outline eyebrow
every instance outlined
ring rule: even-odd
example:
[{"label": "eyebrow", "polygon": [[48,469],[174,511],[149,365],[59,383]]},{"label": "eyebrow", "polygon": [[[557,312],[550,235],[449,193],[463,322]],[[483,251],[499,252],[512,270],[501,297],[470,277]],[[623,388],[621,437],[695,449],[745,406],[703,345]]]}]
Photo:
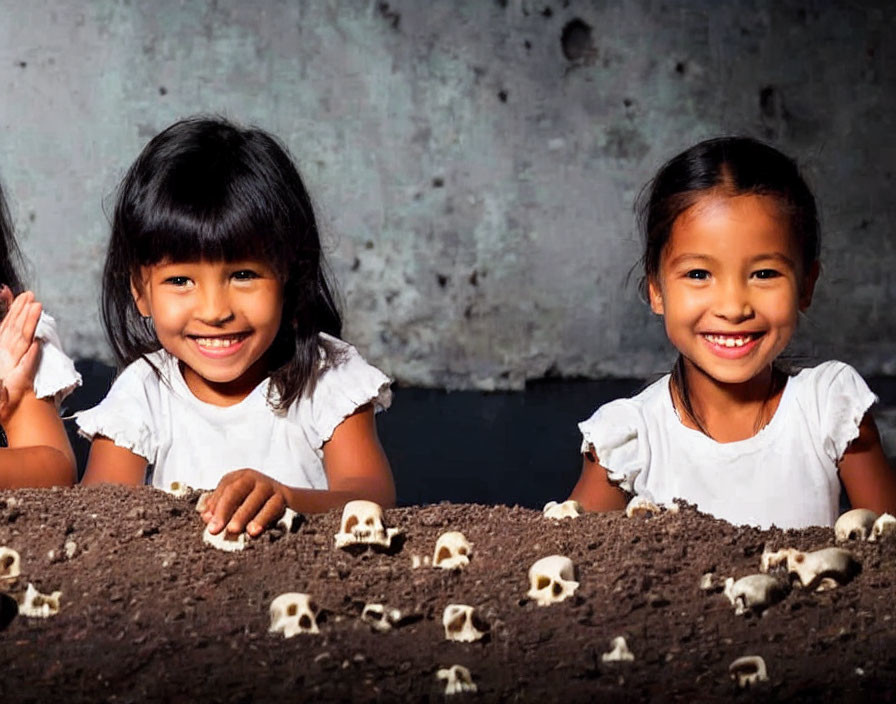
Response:
[{"label": "eyebrow", "polygon": [[[749,264],[755,264],[758,262],[771,260],[778,261],[791,267],[796,267],[796,262],[791,258],[779,252],[768,252],[759,254],[751,258]],[[697,253],[684,253],[677,256],[669,262],[669,266],[677,266],[688,261],[698,261],[712,263],[717,261],[717,259],[709,255]]]}]

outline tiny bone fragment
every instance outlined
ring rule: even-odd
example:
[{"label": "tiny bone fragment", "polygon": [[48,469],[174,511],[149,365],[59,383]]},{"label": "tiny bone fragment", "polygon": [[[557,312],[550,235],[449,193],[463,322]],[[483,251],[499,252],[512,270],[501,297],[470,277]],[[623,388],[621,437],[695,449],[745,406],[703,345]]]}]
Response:
[{"label": "tiny bone fragment", "polygon": [[18,552],[8,547],[0,547],[0,581],[16,579],[21,574],[21,560]]},{"label": "tiny bone fragment", "polygon": [[602,662],[627,662],[635,659],[626,642],[625,637],[618,636],[610,641],[611,650],[601,655]]},{"label": "tiny bone fragment", "polygon": [[166,491],[173,496],[180,498],[185,496],[192,492],[192,488],[180,481],[172,481]]},{"label": "tiny bone fragment", "polygon": [[767,671],[764,659],[760,656],[743,656],[736,659],[729,665],[729,673],[736,682],[739,688],[749,687],[760,682],[768,681]]},{"label": "tiny bone fragment", "polygon": [[896,518],[887,512],[878,517],[872,527],[871,533],[867,539],[871,542],[875,542],[879,540],[884,536],[896,530]]},{"label": "tiny bone fragment", "polygon": [[202,535],[203,542],[219,550],[230,552],[241,551],[246,547],[247,541],[247,537],[245,532],[234,534],[223,530],[216,534],[211,534],[207,526]]},{"label": "tiny bone fragment", "polygon": [[753,574],[738,579],[728,578],[725,583],[724,594],[735,608],[735,614],[740,615],[751,612],[760,612],[777,602],[786,595],[787,590],[784,584],[775,577],[768,574]]},{"label": "tiny bone fragment", "polygon": [[554,501],[550,501],[543,507],[543,516],[550,519],[559,520],[570,518],[576,518],[582,515],[584,511],[580,503],[574,500],[568,500],[561,503]]},{"label": "tiny bone fragment", "polygon": [[661,507],[643,496],[635,495],[628,503],[624,512],[628,518],[632,518],[636,516],[641,517],[649,517],[661,513]]},{"label": "tiny bone fragment", "polygon": [[449,668],[443,669],[439,669],[436,674],[437,679],[442,680],[446,680],[445,695],[451,695],[468,692],[477,692],[477,686],[473,680],[470,672],[467,668],[460,665],[454,665]]}]

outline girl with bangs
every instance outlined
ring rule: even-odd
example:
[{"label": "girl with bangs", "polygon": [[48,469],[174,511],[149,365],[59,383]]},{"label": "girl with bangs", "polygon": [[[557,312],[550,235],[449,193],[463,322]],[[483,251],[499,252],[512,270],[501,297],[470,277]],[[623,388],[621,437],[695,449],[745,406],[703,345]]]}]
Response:
[{"label": "girl with bangs", "polygon": [[308,192],[284,145],[260,129],[240,127],[220,119],[194,118],[175,123],[151,140],[125,176],[118,193],[104,275],[102,310],[105,329],[122,371],[106,398],[96,407],[78,415],[79,432],[93,441],[83,483],[149,484],[167,490],[174,482],[212,491],[202,515],[211,532],[259,534],[288,507],[300,512],[320,512],[362,497],[386,506],[394,504],[395,491],[389,464],[377,437],[374,414],[391,403],[390,380],[339,338],[342,323],[326,273],[317,225]]}]

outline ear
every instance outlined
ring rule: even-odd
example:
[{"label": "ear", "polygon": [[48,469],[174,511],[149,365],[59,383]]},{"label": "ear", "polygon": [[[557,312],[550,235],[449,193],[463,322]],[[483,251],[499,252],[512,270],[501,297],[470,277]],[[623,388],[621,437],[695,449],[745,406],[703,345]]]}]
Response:
[{"label": "ear", "polygon": [[139,313],[144,317],[151,317],[151,312],[145,290],[145,281],[139,280],[136,276],[132,276],[130,282],[131,293]]},{"label": "ear", "polygon": [[650,277],[648,280],[648,296],[651,309],[656,315],[664,315],[664,306],[662,292],[659,282],[655,277]]},{"label": "ear", "polygon": [[801,312],[806,311],[811,303],[815,287],[820,271],[820,263],[816,260],[812,265],[804,278],[800,289],[799,308]]}]

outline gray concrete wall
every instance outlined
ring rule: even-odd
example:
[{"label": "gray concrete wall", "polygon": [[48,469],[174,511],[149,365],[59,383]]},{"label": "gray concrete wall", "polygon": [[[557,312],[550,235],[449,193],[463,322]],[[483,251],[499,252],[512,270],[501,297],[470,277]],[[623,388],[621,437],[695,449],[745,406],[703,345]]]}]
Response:
[{"label": "gray concrete wall", "polygon": [[0,6],[0,167],[37,292],[58,321],[73,356],[109,358],[97,316],[98,281],[108,229],[103,209],[123,172],[149,138],[178,117],[212,111],[271,130],[289,143],[316,199],[346,310],[346,334],[370,359],[405,383],[453,388],[520,388],[526,379],[548,375],[641,376],[665,369],[672,358],[664,334],[625,278],[640,254],[631,205],[640,187],[666,158],[702,138],[735,131],[769,139],[801,160],[823,206],[825,272],[800,336],[798,352],[848,360],[868,374],[896,374],[896,258],[894,172],[896,168],[896,5],[888,2],[763,0],[678,2],[527,1],[249,2],[2,0]]}]

